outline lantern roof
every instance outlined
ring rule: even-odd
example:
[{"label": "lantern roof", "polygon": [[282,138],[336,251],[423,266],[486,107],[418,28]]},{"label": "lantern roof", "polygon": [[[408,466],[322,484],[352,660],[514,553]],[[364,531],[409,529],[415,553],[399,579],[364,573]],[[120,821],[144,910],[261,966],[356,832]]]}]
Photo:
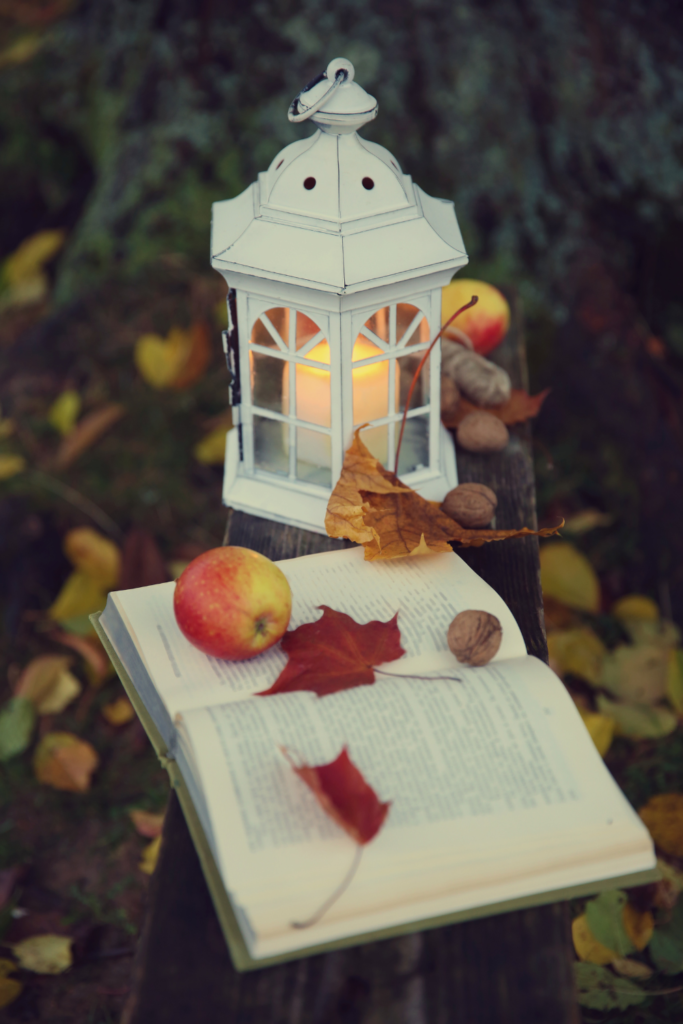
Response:
[{"label": "lantern roof", "polygon": [[468,262],[452,202],[432,198],[415,185],[388,150],[357,135],[356,128],[376,116],[377,102],[353,81],[353,65],[339,58],[292,103],[289,119],[297,121],[311,117],[319,128],[311,137],[289,144],[245,192],[233,199],[213,203],[212,266],[229,277],[231,272],[296,284],[336,294],[356,292],[441,271],[454,271]]}]

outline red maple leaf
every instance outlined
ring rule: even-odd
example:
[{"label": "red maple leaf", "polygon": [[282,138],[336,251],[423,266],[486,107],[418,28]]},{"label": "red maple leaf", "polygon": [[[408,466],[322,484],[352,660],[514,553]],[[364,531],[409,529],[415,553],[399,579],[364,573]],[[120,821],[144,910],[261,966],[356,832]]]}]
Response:
[{"label": "red maple leaf", "polygon": [[289,656],[289,661],[274,684],[268,690],[260,692],[259,696],[302,690],[312,691],[321,696],[362,685],[370,685],[376,680],[373,667],[400,658],[405,652],[401,645],[401,636],[397,623],[398,613],[388,622],[372,621],[366,624],[358,624],[351,616],[322,605],[322,618],[312,623],[306,623],[286,633],[282,641],[282,648]]},{"label": "red maple leaf", "polygon": [[360,845],[366,844],[378,833],[387,816],[392,801],[382,803],[348,755],[348,749],[345,745],[339,756],[331,763],[319,766],[296,765],[286,748],[280,748],[295,772],[312,791],[325,812]]}]

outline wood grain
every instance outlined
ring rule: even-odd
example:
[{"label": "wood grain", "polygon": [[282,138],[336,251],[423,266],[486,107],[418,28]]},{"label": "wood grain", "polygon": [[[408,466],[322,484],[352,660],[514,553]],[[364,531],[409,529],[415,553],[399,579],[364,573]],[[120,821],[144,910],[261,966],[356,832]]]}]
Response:
[{"label": "wood grain", "polygon": [[[579,1017],[573,989],[571,941],[567,905],[556,904],[478,920],[310,958],[240,976],[232,967],[177,799],[172,794],[165,823],[160,860],[152,882],[149,911],[135,966],[133,990],[122,1024],[324,1024],[578,1024]],[[460,552],[469,564],[503,596],[519,622],[530,652],[547,659],[539,576],[537,539],[524,538]],[[529,426],[513,428],[508,449],[492,457],[457,453],[460,481],[480,481],[493,488],[499,499],[496,524],[499,528],[535,526],[536,518]],[[224,542],[254,548],[275,559],[340,548],[344,543],[233,511]],[[515,387],[524,385],[525,361],[519,311],[515,308],[513,327],[495,359],[511,373]]]}]

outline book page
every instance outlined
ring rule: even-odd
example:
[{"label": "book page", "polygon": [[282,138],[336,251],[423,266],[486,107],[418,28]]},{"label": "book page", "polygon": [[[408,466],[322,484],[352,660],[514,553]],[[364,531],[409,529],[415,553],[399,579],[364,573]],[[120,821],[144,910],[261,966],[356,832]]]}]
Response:
[{"label": "book page", "polygon": [[[350,841],[319,807],[315,799],[278,752],[283,745],[308,764],[330,763],[345,747],[381,799],[392,803],[383,829],[365,851],[361,879],[372,880],[378,893],[395,878],[461,864],[480,874],[487,859],[492,877],[517,856],[522,864],[533,865],[535,857],[564,859],[587,847],[592,859],[606,857],[626,836],[629,854],[638,853],[647,868],[654,860],[648,833],[612,780],[562,684],[547,667],[531,657],[460,671],[461,683],[439,679],[388,680],[323,698],[307,693],[284,694],[188,712],[182,716],[181,739],[194,749],[227,887],[242,901],[263,901],[286,888],[324,891],[344,875]],[[423,674],[444,672],[444,658],[438,655],[423,659]]]},{"label": "book page", "polygon": [[[403,671],[402,662],[436,652],[445,652],[452,666],[457,667],[456,659],[447,651],[446,632],[456,613],[468,608],[486,609],[498,617],[503,627],[503,639],[496,660],[523,656],[526,652],[522,636],[512,614],[498,594],[453,553],[367,563],[362,547],[278,562],[289,581],[294,595],[290,630],[320,617],[319,605],[324,604],[348,614],[361,624],[377,619],[387,621],[397,612],[406,658],[392,663],[392,670]],[[156,689],[171,715],[190,708],[214,705],[268,688],[276,680],[287,660],[279,644],[250,661],[234,662],[207,656],[187,641],[177,626],[173,610],[174,582],[109,595],[141,655]],[[100,622],[116,646],[112,613],[108,606]]]}]

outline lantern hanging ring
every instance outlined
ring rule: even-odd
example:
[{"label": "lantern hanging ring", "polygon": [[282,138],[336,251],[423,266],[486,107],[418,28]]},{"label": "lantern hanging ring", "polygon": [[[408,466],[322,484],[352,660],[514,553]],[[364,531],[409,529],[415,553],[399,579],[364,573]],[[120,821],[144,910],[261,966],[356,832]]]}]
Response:
[{"label": "lantern hanging ring", "polygon": [[[288,118],[290,122],[299,123],[309,118],[324,106],[336,90],[348,80],[353,80],[353,65],[341,58],[330,63],[324,75],[314,81],[293,100],[288,111]],[[310,89],[324,77],[331,78],[333,73],[334,79],[330,87],[311,106],[306,108],[303,112],[299,112],[299,102],[302,94]]]}]

